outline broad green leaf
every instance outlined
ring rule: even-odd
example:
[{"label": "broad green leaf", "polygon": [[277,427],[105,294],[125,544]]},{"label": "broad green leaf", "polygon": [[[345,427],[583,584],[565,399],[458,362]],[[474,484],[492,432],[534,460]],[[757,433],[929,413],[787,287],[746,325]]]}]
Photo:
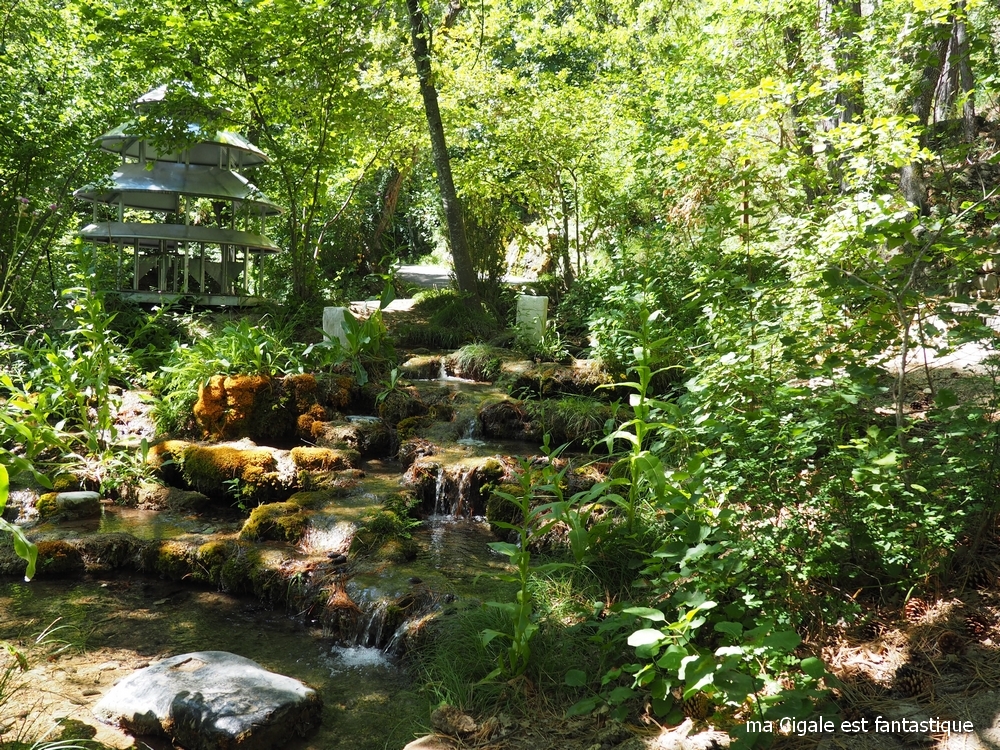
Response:
[{"label": "broad green leaf", "polygon": [[623,610],[623,614],[633,615],[659,622],[665,621],[666,618],[662,611],[656,609],[645,607],[631,607]]},{"label": "broad green leaf", "polygon": [[660,643],[666,638],[660,630],[654,629],[642,629],[632,633],[627,640],[629,646],[636,647],[646,646]]},{"label": "broad green leaf", "polygon": [[793,631],[781,631],[767,636],[762,640],[765,647],[785,652],[790,652],[800,644],[802,639],[798,634]]},{"label": "broad green leaf", "polygon": [[587,684],[587,679],[586,674],[584,671],[576,669],[572,669],[567,672],[565,679],[565,684],[572,687],[581,687]]},{"label": "broad green leaf", "polygon": [[826,667],[824,663],[821,659],[814,657],[807,657],[801,661],[800,666],[803,672],[816,679],[822,678],[826,673]]}]

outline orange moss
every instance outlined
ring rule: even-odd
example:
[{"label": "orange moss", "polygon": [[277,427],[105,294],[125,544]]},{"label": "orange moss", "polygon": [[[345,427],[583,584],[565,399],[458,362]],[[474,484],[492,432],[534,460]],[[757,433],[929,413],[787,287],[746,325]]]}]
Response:
[{"label": "orange moss", "polygon": [[329,414],[328,410],[319,404],[314,404],[309,410],[308,415],[318,421],[329,421]]},{"label": "orange moss", "polygon": [[73,546],[65,541],[56,540],[37,542],[37,573],[40,577],[57,576],[83,572],[84,566],[81,553]]},{"label": "orange moss", "polygon": [[307,437],[311,435],[312,427],[315,422],[315,418],[309,414],[302,414],[297,419],[297,428],[298,434],[302,437]]},{"label": "orange moss", "polygon": [[311,374],[298,374],[285,377],[284,382],[285,386],[293,392],[295,400],[296,407],[300,414],[308,411],[310,407],[316,404],[318,385],[315,377]]},{"label": "orange moss", "polygon": [[327,610],[351,613],[360,613],[360,609],[356,603],[352,600],[339,582],[327,589],[328,595],[326,605]]},{"label": "orange moss", "polygon": [[258,392],[264,388],[273,388],[273,383],[271,378],[261,375],[238,375],[226,377],[224,381],[228,411],[226,420],[228,429],[232,426],[243,422],[251,417]]},{"label": "orange moss", "polygon": [[329,403],[341,410],[350,403],[354,381],[352,378],[345,376],[335,376],[329,381],[327,396]]},{"label": "orange moss", "polygon": [[226,377],[219,375],[211,376],[208,383],[199,387],[199,395],[193,411],[196,420],[207,434],[215,434],[222,429],[223,424],[226,414],[226,389],[224,383]]},{"label": "orange moss", "polygon": [[147,463],[154,468],[159,468],[166,462],[180,459],[183,456],[184,452],[190,445],[187,441],[177,440],[166,440],[151,445],[147,454]]}]

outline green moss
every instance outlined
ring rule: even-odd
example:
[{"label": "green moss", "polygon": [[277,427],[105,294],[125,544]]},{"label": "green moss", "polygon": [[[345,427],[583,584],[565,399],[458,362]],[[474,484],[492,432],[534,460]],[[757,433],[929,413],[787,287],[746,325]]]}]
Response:
[{"label": "green moss", "polygon": [[[57,720],[61,728],[60,734],[58,739],[62,741],[85,740],[91,740],[97,733],[96,728],[79,720],[64,717]],[[88,742],[86,747],[90,748],[94,747],[94,743]]]},{"label": "green moss", "polygon": [[429,426],[433,420],[431,417],[423,416],[414,416],[401,420],[397,425],[397,432],[400,440],[406,440],[416,436],[422,430]]},{"label": "green moss", "polygon": [[342,494],[331,490],[307,490],[297,492],[290,497],[287,502],[304,509],[311,509],[326,503]]},{"label": "green moss", "polygon": [[40,496],[36,502],[35,506],[39,516],[43,519],[51,518],[58,513],[57,492],[50,492]]},{"label": "green moss", "polygon": [[192,573],[193,566],[189,548],[182,543],[171,541],[159,543],[156,549],[155,570],[162,576],[172,580],[181,580]]},{"label": "green moss", "polygon": [[254,593],[254,579],[259,575],[261,566],[261,557],[258,551],[244,542],[233,543],[231,552],[221,567],[220,572],[219,585],[220,589],[228,593],[238,594],[243,593]]},{"label": "green moss", "polygon": [[360,459],[360,455],[357,451],[348,449],[339,450],[323,447],[299,446],[291,450],[290,455],[297,468],[312,471],[322,471],[341,470],[358,466]]},{"label": "green moss", "polygon": [[54,492],[64,492],[77,491],[81,490],[81,486],[79,478],[75,474],[69,473],[59,473],[53,480],[53,484],[52,488]]},{"label": "green moss", "polygon": [[416,559],[419,549],[417,543],[412,539],[391,538],[386,540],[379,545],[373,556],[377,560],[399,564],[412,561]]},{"label": "green moss", "polygon": [[56,540],[58,541],[42,541],[37,544],[38,555],[36,572],[36,576],[40,578],[51,577],[60,577],[82,573],[84,569],[83,559],[79,551],[68,542]]},{"label": "green moss", "polygon": [[255,540],[268,539],[282,541],[297,542],[304,533],[308,519],[307,515],[298,504],[290,502],[284,502],[260,505],[253,510],[242,528],[239,537],[244,540]]},{"label": "green moss", "polygon": [[405,419],[426,414],[427,408],[415,394],[405,389],[396,389],[387,393],[384,398],[378,405],[378,414],[387,424],[395,426]]}]

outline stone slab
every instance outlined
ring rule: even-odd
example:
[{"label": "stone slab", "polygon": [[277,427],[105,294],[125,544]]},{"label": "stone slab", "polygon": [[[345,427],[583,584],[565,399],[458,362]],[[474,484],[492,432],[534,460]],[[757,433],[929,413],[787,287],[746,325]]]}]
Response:
[{"label": "stone slab", "polygon": [[133,673],[116,684],[93,709],[98,719],[137,735],[167,735],[187,750],[271,750],[298,736],[305,736],[319,725],[322,702],[316,691],[297,680],[267,671],[253,661],[228,652],[204,651],[172,657]]}]

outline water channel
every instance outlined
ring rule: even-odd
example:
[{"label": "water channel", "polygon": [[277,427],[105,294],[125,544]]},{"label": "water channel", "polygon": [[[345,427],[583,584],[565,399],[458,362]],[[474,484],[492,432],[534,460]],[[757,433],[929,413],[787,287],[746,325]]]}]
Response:
[{"label": "water channel", "polygon": [[[52,735],[55,720],[68,716],[98,727],[97,739],[115,747],[128,747],[134,740],[93,720],[89,709],[116,680],[154,660],[194,650],[227,650],[255,660],[268,669],[302,680],[321,691],[325,715],[319,733],[287,747],[357,750],[399,748],[428,730],[432,696],[419,690],[406,653],[417,646],[429,622],[464,607],[480,606],[482,597],[496,591],[495,573],[508,571],[507,559],[486,546],[494,539],[483,516],[485,506],[475,469],[485,463],[538,452],[535,445],[484,440],[476,434],[475,406],[498,392],[494,388],[446,377],[424,387],[449,389],[456,407],[453,418],[434,435],[433,484],[424,482],[419,525],[413,528],[406,558],[354,555],[350,539],[366,517],[380,508],[385,498],[405,484],[404,467],[392,456],[364,460],[356,482],[333,502],[313,508],[306,533],[295,543],[264,541],[257,545],[268,567],[283,576],[281,584],[306,589],[318,579],[349,596],[354,616],[337,620],[290,595],[266,602],[160,574],[114,568],[0,584],[0,639],[19,644],[31,660],[26,691],[0,707],[0,736],[39,739]],[[236,508],[220,507],[194,512],[136,509],[105,503],[100,518],[37,524],[29,531],[34,541],[66,541],[76,545],[101,537],[184,544],[192,548],[235,538],[247,516]],[[33,640],[48,629],[48,643],[36,647]],[[143,737],[140,742],[156,749],[158,740]],[[349,423],[375,418],[352,414]],[[335,556],[350,553],[345,563]]]}]

